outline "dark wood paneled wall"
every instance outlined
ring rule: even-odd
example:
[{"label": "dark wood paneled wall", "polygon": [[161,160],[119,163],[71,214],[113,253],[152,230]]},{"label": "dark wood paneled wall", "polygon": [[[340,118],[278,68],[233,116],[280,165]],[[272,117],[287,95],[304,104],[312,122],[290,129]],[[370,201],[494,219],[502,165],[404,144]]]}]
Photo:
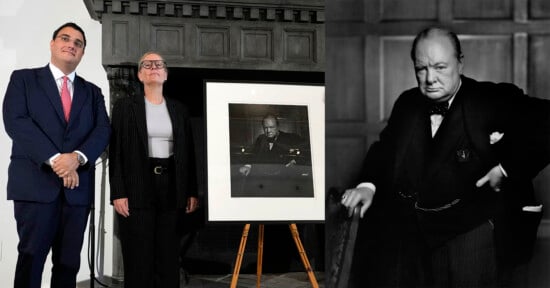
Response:
[{"label": "dark wood paneled wall", "polygon": [[[460,37],[465,57],[465,75],[481,80],[513,82],[532,96],[550,99],[550,2],[542,0],[339,0],[326,0],[327,19],[326,58],[327,64],[326,79],[327,93],[326,120],[326,161],[327,189],[334,187],[343,188],[358,184],[353,182],[370,144],[377,139],[379,131],[384,127],[394,102],[401,92],[416,85],[413,68],[409,53],[413,38],[423,28],[433,25],[443,25],[455,31]],[[547,212],[539,229],[538,246],[523,287],[550,287],[550,275],[541,267],[548,267],[550,256],[550,217]],[[535,180],[538,198],[546,208],[550,208],[550,168],[546,168]],[[326,227],[328,232],[334,227]]]},{"label": "dark wood paneled wall", "polygon": [[153,50],[163,54],[171,66],[181,67],[301,71],[324,71],[325,61],[325,52],[324,2],[319,0],[307,1],[294,0],[286,1],[275,0],[257,1],[129,1],[116,1],[86,0],[90,13],[102,22],[103,42],[103,65],[116,65],[134,63],[146,51]]}]

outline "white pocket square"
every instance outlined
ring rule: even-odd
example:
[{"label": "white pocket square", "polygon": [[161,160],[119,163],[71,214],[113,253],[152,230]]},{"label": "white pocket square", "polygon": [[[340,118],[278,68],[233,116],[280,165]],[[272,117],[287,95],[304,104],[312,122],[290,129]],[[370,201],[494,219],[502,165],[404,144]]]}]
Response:
[{"label": "white pocket square", "polygon": [[542,209],[543,205],[539,205],[537,206],[526,206],[522,207],[523,212],[524,211],[531,212],[542,212]]},{"label": "white pocket square", "polygon": [[504,133],[496,132],[492,132],[494,133],[491,133],[489,137],[490,137],[490,143],[491,145],[496,143],[501,140],[504,135]]}]

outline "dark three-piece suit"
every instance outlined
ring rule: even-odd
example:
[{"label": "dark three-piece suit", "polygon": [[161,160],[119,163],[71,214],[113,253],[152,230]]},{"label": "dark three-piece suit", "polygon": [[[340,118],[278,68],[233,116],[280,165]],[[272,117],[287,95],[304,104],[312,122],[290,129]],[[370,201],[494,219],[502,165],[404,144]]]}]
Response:
[{"label": "dark three-piece suit", "polygon": [[[265,164],[270,163],[287,164],[291,158],[288,155],[294,154],[290,150],[300,149],[304,150],[304,140],[297,134],[280,131],[275,139],[271,139],[264,134],[259,135],[255,140],[250,163],[261,163]],[[269,145],[270,141],[273,143],[271,150]]]},{"label": "dark three-piece suit", "polygon": [[[386,128],[380,133],[380,140],[369,149],[360,181],[373,183],[376,187],[373,203],[365,216],[360,230],[354,263],[355,283],[361,287],[406,287],[412,287],[432,283],[437,275],[429,275],[438,269],[423,269],[434,265],[426,255],[476,229],[489,230],[490,249],[494,249],[499,267],[511,267],[528,259],[540,213],[522,211],[522,207],[537,205],[531,180],[548,162],[548,105],[546,101],[526,96],[517,86],[476,81],[462,76],[462,83],[437,133],[432,139],[428,110],[431,101],[416,88],[404,92],[396,102]],[[496,192],[487,184],[477,189],[476,182],[499,163],[507,174],[500,192]],[[494,132],[502,134],[500,139],[490,139]],[[464,244],[481,241],[477,235]],[[477,263],[461,263],[467,267]],[[481,256],[486,251],[478,251]],[[473,257],[472,262],[480,260]]]},{"label": "dark three-piece suit", "polygon": [[[93,200],[95,162],[108,144],[110,133],[110,126],[102,93],[98,87],[78,76],[74,80],[74,90],[69,121],[65,120],[59,91],[50,69],[47,65],[42,68],[18,70],[13,72],[5,95],[3,107],[3,116],[5,128],[13,143],[10,164],[8,170],[7,198],[14,201],[15,215],[19,237],[18,256],[15,278],[15,287],[39,287],[44,263],[51,246],[53,267],[51,287],[67,287],[74,286],[80,263],[80,254],[90,205]],[[73,189],[63,188],[63,182],[47,163],[51,157],[59,153],[69,153],[76,150],[81,151],[88,159],[86,165],[78,167],[79,185]]]},{"label": "dark three-piece suit", "polygon": [[232,197],[255,197],[259,196],[268,197],[313,197],[313,183],[309,142],[305,140],[297,134],[280,131],[276,137],[270,138],[263,134],[259,135],[256,139],[252,148],[251,153],[248,157],[244,159],[245,163],[251,165],[251,170],[249,175],[245,176],[238,174],[232,181]]}]

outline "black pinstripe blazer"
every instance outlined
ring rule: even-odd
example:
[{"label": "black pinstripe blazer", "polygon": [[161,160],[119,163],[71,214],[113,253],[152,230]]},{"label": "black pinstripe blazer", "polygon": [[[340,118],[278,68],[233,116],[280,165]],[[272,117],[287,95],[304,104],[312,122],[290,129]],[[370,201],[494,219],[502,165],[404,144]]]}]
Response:
[{"label": "black pinstripe blazer", "polygon": [[[148,189],[151,173],[148,161],[148,141],[144,97],[129,97],[120,99],[115,104],[111,115],[112,135],[109,150],[109,173],[110,179],[111,201],[120,198],[128,198],[130,208],[142,208],[151,207],[154,193]],[[176,199],[178,208],[185,208],[188,196],[197,196],[197,182],[194,150],[190,120],[183,105],[175,100],[165,98],[173,129],[174,141],[174,153],[176,184],[177,194]]]}]

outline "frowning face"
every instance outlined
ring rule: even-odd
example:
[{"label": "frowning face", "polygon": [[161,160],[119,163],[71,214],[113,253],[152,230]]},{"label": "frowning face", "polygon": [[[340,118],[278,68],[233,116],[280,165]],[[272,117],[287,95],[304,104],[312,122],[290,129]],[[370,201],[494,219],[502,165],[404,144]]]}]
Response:
[{"label": "frowning face", "polygon": [[270,117],[263,119],[263,128],[265,135],[269,138],[275,138],[277,135],[278,137],[279,131],[278,124],[276,119]]},{"label": "frowning face", "polygon": [[419,41],[416,48],[414,65],[417,82],[422,94],[435,101],[445,101],[451,98],[455,93],[459,87],[463,64],[457,57],[455,50],[449,38],[442,35],[433,35]]}]

